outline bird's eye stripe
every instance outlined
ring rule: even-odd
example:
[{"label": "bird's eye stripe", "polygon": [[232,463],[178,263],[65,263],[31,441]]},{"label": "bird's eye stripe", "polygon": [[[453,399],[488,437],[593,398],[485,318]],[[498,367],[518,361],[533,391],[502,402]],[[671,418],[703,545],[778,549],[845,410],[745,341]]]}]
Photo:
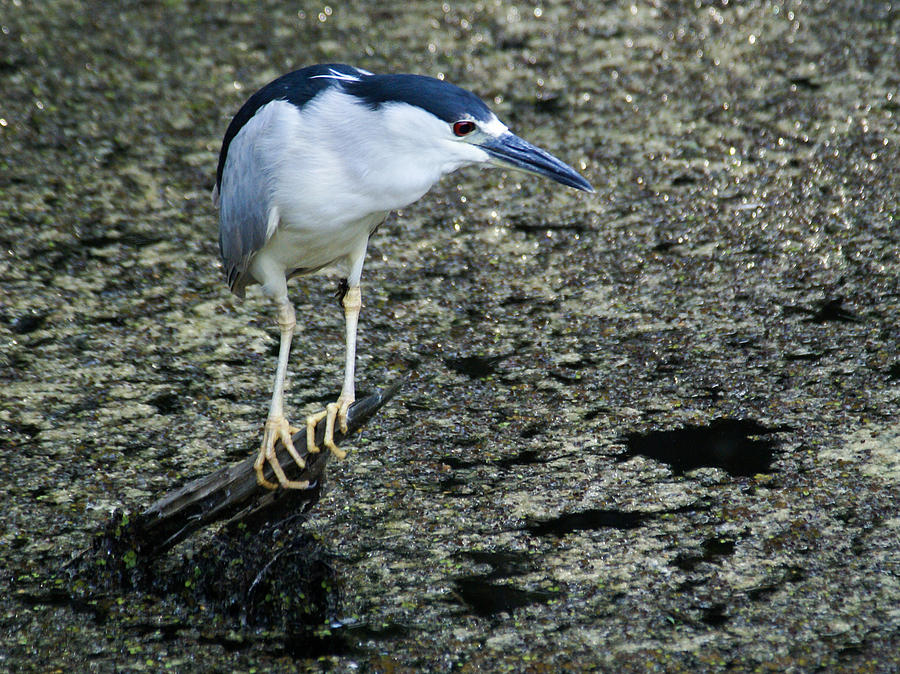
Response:
[{"label": "bird's eye stripe", "polygon": [[456,136],[461,137],[472,133],[476,128],[476,124],[469,120],[462,120],[454,123],[452,127],[453,132]]}]

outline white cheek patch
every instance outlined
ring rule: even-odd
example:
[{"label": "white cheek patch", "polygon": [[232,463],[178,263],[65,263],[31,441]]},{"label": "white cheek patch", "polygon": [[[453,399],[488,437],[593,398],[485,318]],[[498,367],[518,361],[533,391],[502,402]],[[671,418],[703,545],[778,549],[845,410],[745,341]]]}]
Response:
[{"label": "white cheek patch", "polygon": [[486,134],[494,137],[498,137],[508,132],[508,127],[501,122],[494,114],[488,122],[480,122],[479,125]]}]

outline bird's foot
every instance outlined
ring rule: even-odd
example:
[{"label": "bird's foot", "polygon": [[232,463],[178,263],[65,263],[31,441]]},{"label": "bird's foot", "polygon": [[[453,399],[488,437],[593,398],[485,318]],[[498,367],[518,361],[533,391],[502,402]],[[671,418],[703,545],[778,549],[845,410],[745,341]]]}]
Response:
[{"label": "bird's foot", "polygon": [[[305,462],[296,450],[292,441],[292,435],[300,430],[291,426],[283,416],[268,418],[265,425],[264,435],[259,454],[254,464],[258,484],[270,489],[277,489],[279,485],[287,489],[308,489],[309,481],[289,480],[277,458],[275,447],[277,441],[281,439],[282,444],[296,463],[301,469],[305,467]],[[264,466],[268,462],[278,479],[278,485],[266,479],[263,472]]]},{"label": "bird's foot", "polygon": [[341,432],[345,434],[348,432],[347,421],[348,410],[354,399],[339,398],[337,402],[328,404],[325,409],[320,412],[307,417],[307,450],[311,453],[318,453],[320,449],[315,442],[315,430],[317,425],[322,419],[326,419],[326,427],[323,442],[326,448],[330,450],[335,457],[343,460],[346,456],[346,452],[338,447],[334,440],[334,430],[336,421]]}]

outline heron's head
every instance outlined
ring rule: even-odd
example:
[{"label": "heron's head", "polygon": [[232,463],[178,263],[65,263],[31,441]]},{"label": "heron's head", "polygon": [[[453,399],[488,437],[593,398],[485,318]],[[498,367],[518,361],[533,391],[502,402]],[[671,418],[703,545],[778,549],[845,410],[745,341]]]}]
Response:
[{"label": "heron's head", "polygon": [[362,73],[355,77],[342,79],[342,88],[371,110],[379,112],[380,131],[388,136],[393,150],[402,152],[412,160],[435,163],[442,175],[463,166],[479,164],[501,166],[547,177],[562,184],[592,193],[593,187],[569,165],[512,133],[479,97],[469,91],[435,78],[409,74],[377,75]]}]

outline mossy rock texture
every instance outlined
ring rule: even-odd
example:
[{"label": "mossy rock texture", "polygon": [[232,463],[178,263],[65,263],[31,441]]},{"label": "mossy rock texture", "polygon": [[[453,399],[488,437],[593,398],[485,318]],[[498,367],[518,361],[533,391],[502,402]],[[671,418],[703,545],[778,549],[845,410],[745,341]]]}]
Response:
[{"label": "mossy rock texture", "polygon": [[[897,671],[900,667],[900,80],[900,7],[897,3],[806,0],[575,2],[279,2],[0,0],[0,482],[4,496],[0,517],[0,668],[15,671],[308,671]],[[274,310],[255,290],[242,302],[229,296],[218,261],[216,216],[210,201],[219,145],[229,120],[250,93],[283,72],[316,62],[347,62],[367,69],[439,75],[480,94],[515,132],[572,164],[597,187],[593,196],[515,172],[463,170],[387,221],[372,239],[363,280],[358,369],[360,394],[377,389],[417,364],[416,375],[328,467],[328,489],[306,515],[244,532],[215,526],[181,543],[147,568],[116,546],[117,576],[90,566],[82,556],[113,518],[137,513],[164,493],[258,450],[279,341]],[[290,283],[300,325],[289,369],[287,412],[294,423],[338,396],[342,372],[342,314],[333,301],[336,275],[322,274]]]}]

